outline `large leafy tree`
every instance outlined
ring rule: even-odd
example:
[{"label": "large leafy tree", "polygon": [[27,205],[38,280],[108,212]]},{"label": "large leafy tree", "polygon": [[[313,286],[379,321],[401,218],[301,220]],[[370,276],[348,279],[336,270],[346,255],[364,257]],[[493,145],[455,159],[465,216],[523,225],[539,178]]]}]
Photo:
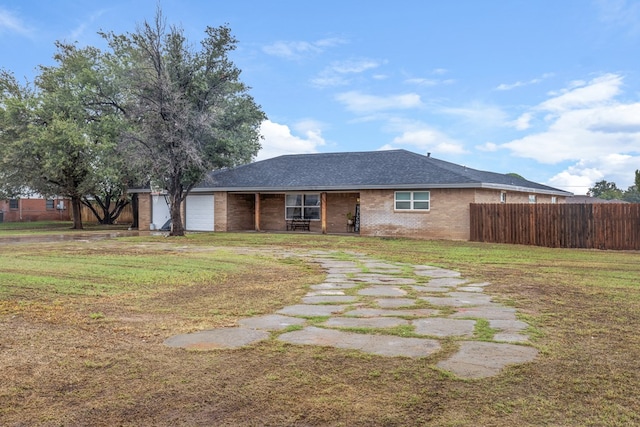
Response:
[{"label": "large leafy tree", "polygon": [[635,184],[629,187],[626,192],[624,192],[622,199],[628,202],[635,203],[640,203],[640,170],[636,170],[635,173],[635,181],[634,179]]},{"label": "large leafy tree", "polygon": [[6,70],[0,69],[0,200],[25,194],[29,189],[23,175],[24,169],[23,161],[25,157],[19,148],[29,143],[28,133],[32,118],[31,112],[34,96],[34,90],[27,84],[20,84],[15,78],[13,74]]},{"label": "large leafy tree", "polygon": [[70,198],[75,228],[82,229],[81,206],[83,198],[90,194],[98,194],[106,179],[103,171],[114,164],[117,137],[121,132],[122,123],[113,106],[103,101],[107,96],[112,94],[115,86],[109,83],[108,72],[104,68],[101,51],[92,47],[79,49],[72,45],[57,43],[56,66],[40,67],[40,74],[35,78],[33,90],[26,86],[20,86],[9,73],[2,73],[4,95],[1,103],[4,107],[2,121],[9,131],[2,131],[2,145],[3,181],[6,186],[16,191],[19,184],[44,195],[62,195]]},{"label": "large leafy tree", "polygon": [[239,81],[240,71],[229,58],[229,53],[235,49],[237,41],[226,26],[205,29],[206,36],[197,50],[188,42],[180,28],[166,27],[160,10],[152,23],[144,22],[135,32],[122,35],[104,34],[112,50],[110,61],[120,66],[121,89],[126,92],[125,101],[118,105],[128,119],[130,128],[124,135],[123,146],[136,169],[148,171],[150,181],[167,191],[171,218],[171,235],[184,235],[184,229],[180,206],[190,191],[210,170],[250,162],[260,149],[259,125],[266,117],[248,93],[248,87]]},{"label": "large leafy tree", "polygon": [[594,187],[590,187],[587,194],[592,197],[596,197],[607,200],[621,199],[623,195],[623,190],[619,189],[615,183],[602,180],[603,181],[595,182]]}]

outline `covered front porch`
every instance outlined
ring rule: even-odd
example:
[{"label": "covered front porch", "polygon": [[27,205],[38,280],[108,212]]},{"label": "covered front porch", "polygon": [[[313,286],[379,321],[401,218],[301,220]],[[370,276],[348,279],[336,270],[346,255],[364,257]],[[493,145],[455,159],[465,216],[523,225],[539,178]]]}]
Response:
[{"label": "covered front porch", "polygon": [[[311,232],[327,234],[342,233],[359,233],[359,210],[360,194],[356,192],[308,192],[252,193],[234,193],[228,192],[226,196],[226,230],[231,231],[267,231],[290,232]],[[293,221],[302,219],[309,227],[292,227]],[[352,218],[349,224],[349,212]]]}]

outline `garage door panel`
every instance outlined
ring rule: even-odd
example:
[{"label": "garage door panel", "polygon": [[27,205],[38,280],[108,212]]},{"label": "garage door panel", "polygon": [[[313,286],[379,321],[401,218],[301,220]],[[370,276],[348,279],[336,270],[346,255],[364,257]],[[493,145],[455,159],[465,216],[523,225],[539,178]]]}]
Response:
[{"label": "garage door panel", "polygon": [[186,200],[186,229],[190,231],[214,231],[214,195],[189,195]]}]

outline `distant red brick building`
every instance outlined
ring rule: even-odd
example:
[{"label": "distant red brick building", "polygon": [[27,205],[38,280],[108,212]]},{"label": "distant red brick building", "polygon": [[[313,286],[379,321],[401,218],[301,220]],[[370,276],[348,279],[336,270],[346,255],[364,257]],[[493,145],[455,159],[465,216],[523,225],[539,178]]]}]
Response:
[{"label": "distant red brick building", "polygon": [[60,197],[50,198],[34,197],[32,196],[0,201],[0,220],[7,222],[15,222],[46,221],[56,220],[67,221],[71,220],[68,199]]}]

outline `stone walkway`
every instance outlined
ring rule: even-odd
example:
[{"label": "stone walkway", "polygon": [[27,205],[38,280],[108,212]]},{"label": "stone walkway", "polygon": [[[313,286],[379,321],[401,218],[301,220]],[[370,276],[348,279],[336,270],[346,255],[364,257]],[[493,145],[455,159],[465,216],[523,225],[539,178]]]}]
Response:
[{"label": "stone walkway", "polygon": [[[457,352],[435,364],[439,368],[462,378],[481,378],[496,375],[507,365],[530,362],[539,352],[528,344],[528,338],[524,331],[528,325],[517,319],[515,309],[496,304],[489,295],[484,294],[484,288],[489,283],[472,283],[462,278],[458,272],[429,266],[385,262],[354,253],[314,252],[303,256],[307,261],[319,263],[327,272],[325,282],[311,286],[308,293],[299,304],[285,307],[274,314],[241,319],[238,327],[209,330],[175,336],[164,341],[167,346],[194,349],[236,348],[264,340],[276,333],[276,339],[292,344],[327,346],[361,351],[382,356],[424,357],[437,353],[441,348],[440,340],[454,338],[459,345]],[[492,341],[474,341],[478,319],[484,319],[495,332]],[[283,256],[301,256],[285,252]]]}]

